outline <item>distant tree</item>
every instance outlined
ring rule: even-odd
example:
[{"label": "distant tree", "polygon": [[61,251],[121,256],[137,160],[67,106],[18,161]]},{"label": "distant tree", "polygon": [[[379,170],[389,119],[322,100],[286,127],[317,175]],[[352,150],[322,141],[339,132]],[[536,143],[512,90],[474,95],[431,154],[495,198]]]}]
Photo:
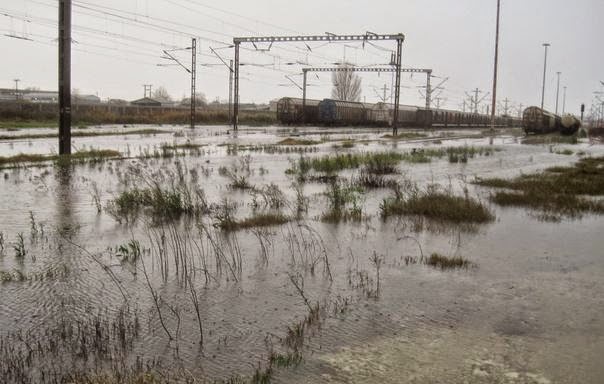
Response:
[{"label": "distant tree", "polygon": [[[202,93],[197,93],[195,99],[197,108],[198,107],[204,106],[208,105],[206,96]],[[191,102],[190,97],[184,97],[181,101],[181,105],[185,106],[189,106]]]},{"label": "distant tree", "polygon": [[164,86],[159,86],[153,93],[153,99],[163,102],[172,101],[172,99],[167,90]]},{"label": "distant tree", "polygon": [[[362,80],[355,72],[349,71],[340,71],[332,73],[332,82],[333,86],[332,91],[332,98],[337,100],[346,101],[353,101],[358,102],[361,98],[361,90]],[[340,68],[352,68],[351,64],[346,63]]]}]

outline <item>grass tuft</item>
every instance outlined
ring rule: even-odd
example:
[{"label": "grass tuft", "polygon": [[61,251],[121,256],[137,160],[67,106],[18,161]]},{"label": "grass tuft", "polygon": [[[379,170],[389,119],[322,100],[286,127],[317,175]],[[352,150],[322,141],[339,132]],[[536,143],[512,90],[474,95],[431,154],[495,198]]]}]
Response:
[{"label": "grass tuft", "polygon": [[463,197],[455,196],[448,192],[439,191],[437,187],[432,186],[423,191],[415,189],[406,197],[399,193],[395,197],[384,199],[380,206],[381,213],[382,217],[386,218],[391,216],[412,215],[422,216],[433,220],[450,222],[455,223],[467,223],[471,224],[480,223],[486,223],[494,220],[494,215],[483,203],[467,196]]},{"label": "grass tuft", "polygon": [[281,140],[276,144],[278,145],[291,146],[307,146],[320,144],[320,142],[312,140],[306,139],[300,139],[290,138],[292,137]]},{"label": "grass tuft", "polygon": [[430,257],[426,259],[425,264],[442,270],[453,269],[465,269],[469,268],[472,264],[467,260],[460,256],[450,257],[445,256],[438,253],[433,253]]},{"label": "grass tuft", "polygon": [[510,180],[497,178],[478,180],[474,183],[481,186],[505,189],[509,191],[498,191],[491,196],[492,201],[503,206],[515,206],[532,208],[546,214],[544,217],[555,218],[559,219],[563,216],[572,217],[578,217],[587,212],[604,214],[604,202],[583,196],[604,196],[604,157],[597,158],[583,158],[573,166],[567,167],[554,167],[537,174],[523,175]]}]

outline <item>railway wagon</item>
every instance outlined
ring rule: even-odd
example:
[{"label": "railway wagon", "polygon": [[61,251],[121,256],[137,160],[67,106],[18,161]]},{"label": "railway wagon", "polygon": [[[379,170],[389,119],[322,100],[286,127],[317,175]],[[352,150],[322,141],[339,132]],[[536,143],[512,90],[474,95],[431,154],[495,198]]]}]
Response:
[{"label": "railway wagon", "polygon": [[576,133],[581,127],[581,121],[571,114],[567,114],[561,118],[560,134],[565,135],[572,135]]},{"label": "railway wagon", "polygon": [[306,109],[303,111],[303,99],[286,97],[279,100],[277,104],[277,117],[280,122],[287,125],[298,124],[319,124],[319,105],[320,101],[318,100],[306,99]]},{"label": "railway wagon", "polygon": [[526,134],[543,134],[557,132],[561,131],[561,119],[559,116],[538,107],[528,107],[523,113],[522,126]]},{"label": "railway wagon", "polygon": [[366,109],[363,103],[343,101],[341,101],[330,99],[325,99],[319,103],[319,121],[324,124],[329,125],[361,125],[366,123]]},{"label": "railway wagon", "polygon": [[[370,125],[382,127],[387,127],[392,124],[394,111],[391,105],[389,105],[382,103],[376,104],[364,104],[366,111],[366,115],[365,117],[367,125]],[[402,105],[399,108],[398,122],[400,127],[415,127],[416,123],[417,107]]]}]

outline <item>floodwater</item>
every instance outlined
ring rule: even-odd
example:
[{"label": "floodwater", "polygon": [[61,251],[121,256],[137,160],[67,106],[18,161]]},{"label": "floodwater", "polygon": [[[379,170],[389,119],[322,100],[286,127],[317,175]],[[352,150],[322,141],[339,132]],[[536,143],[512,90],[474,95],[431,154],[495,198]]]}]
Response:
[{"label": "floodwater", "polygon": [[[491,156],[477,156],[465,164],[452,164],[445,158],[422,164],[400,163],[401,175],[423,186],[435,183],[461,194],[464,188],[487,203],[490,190],[467,184],[477,177],[511,177],[577,161],[578,155],[558,155],[548,146],[527,146],[511,135],[496,136],[492,144],[474,131],[429,132],[429,137],[395,142],[382,138],[387,130],[264,127],[243,129],[234,136],[227,127],[202,127],[194,131],[174,126],[156,127],[166,134],[75,138],[74,148],[118,149],[126,158],[64,168],[51,165],[0,170],[0,230],[5,248],[0,255],[0,270],[25,277],[0,284],[0,382],[60,382],[72,374],[139,371],[149,367],[167,379],[182,382],[223,380],[239,375],[249,378],[258,367],[264,368],[271,351],[286,353],[283,343],[289,329],[308,315],[308,307],[291,280],[296,280],[311,303],[321,302],[321,320],[304,330],[301,362],[297,366],[274,368],[272,383],[601,383],[604,373],[601,362],[604,351],[604,238],[604,218],[592,215],[546,223],[529,210],[491,206],[497,220],[470,230],[463,228],[418,228],[405,218],[381,220],[378,204],[392,193],[385,189],[365,191],[362,200],[365,221],[335,224],[322,223],[318,217],[327,209],[326,185],[310,182],[302,187],[310,207],[299,221],[260,230],[242,230],[228,235],[213,227],[214,213],[204,215],[197,223],[188,218],[160,225],[142,213],[135,222],[117,221],[106,208],[122,191],[156,182],[166,187],[179,183],[202,189],[209,204],[219,205],[226,198],[237,206],[236,218],[250,217],[255,207],[251,192],[231,189],[223,168],[249,169],[249,183],[258,187],[274,183],[283,191],[289,203],[280,210],[291,216],[296,195],[286,171],[300,155],[281,146],[259,149],[291,136],[323,142],[302,149],[308,157],[340,152],[408,151],[453,146],[495,147]],[[56,139],[0,141],[0,156],[56,152]],[[462,256],[472,262],[472,268],[444,272],[412,261],[432,252]],[[167,157],[147,156],[162,144],[202,144],[195,150],[177,150],[185,156]],[[604,147],[583,143],[555,147],[596,156],[604,155]],[[138,240],[143,253],[136,262],[124,261],[121,247]],[[199,346],[200,332],[191,286],[199,302],[204,347]],[[369,260],[375,254],[381,261],[378,296],[376,265]],[[90,127],[99,131],[148,128],[150,127]],[[23,236],[25,257],[16,257],[19,235]],[[334,148],[345,140],[356,141],[353,148]],[[339,176],[351,178],[355,171],[343,171]],[[101,201],[102,212],[97,212],[95,196]],[[26,129],[13,134],[35,133]]]}]

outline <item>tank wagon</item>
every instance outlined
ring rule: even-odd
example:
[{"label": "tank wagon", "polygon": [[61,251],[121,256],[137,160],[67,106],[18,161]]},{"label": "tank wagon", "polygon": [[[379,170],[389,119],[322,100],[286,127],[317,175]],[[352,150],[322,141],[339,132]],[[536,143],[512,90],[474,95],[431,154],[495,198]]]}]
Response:
[{"label": "tank wagon", "polygon": [[560,130],[561,134],[566,135],[572,135],[576,133],[581,127],[581,121],[574,116],[570,114],[566,114],[568,115],[563,116],[561,120],[561,126]]},{"label": "tank wagon", "polygon": [[286,97],[279,100],[277,104],[277,116],[279,121],[283,124],[289,125],[306,123],[311,124],[319,124],[319,105],[320,101],[308,99],[306,101],[306,109],[303,111],[303,99]]}]

